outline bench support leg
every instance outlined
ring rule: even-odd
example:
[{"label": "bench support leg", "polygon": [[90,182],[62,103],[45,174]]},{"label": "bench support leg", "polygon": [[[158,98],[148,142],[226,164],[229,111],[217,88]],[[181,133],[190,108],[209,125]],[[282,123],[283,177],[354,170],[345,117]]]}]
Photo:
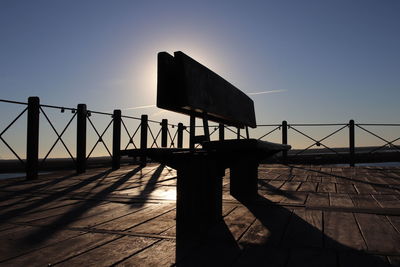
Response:
[{"label": "bench support leg", "polygon": [[257,199],[258,191],[258,168],[259,162],[255,159],[252,160],[251,158],[249,159],[242,159],[236,162],[230,168],[230,194],[238,200],[244,202],[249,202],[253,201]]},{"label": "bench support leg", "polygon": [[222,220],[222,179],[223,173],[217,165],[216,160],[207,156],[195,156],[195,155],[183,163],[177,170],[177,204],[176,227],[176,261],[180,260],[203,241],[209,232],[216,224]]}]

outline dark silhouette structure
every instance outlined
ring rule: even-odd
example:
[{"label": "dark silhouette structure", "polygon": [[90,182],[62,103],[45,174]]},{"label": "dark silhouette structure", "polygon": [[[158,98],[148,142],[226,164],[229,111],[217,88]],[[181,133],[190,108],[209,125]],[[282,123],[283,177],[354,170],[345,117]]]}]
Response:
[{"label": "dark silhouette structure", "polygon": [[[134,156],[148,156],[177,170],[177,230],[176,234],[177,242],[177,261],[188,251],[202,242],[210,230],[222,220],[222,178],[225,173],[225,169],[230,168],[230,192],[232,196],[246,203],[257,199],[258,167],[260,161],[277,153],[291,149],[289,145],[271,143],[254,139],[242,139],[210,141],[208,126],[208,120],[240,128],[256,127],[255,113],[253,101],[245,94],[228,82],[207,68],[181,52],[175,52],[173,56],[161,51],[158,55],[158,72],[157,103],[158,107],[185,114],[190,115],[190,149],[172,149],[164,148],[123,151],[123,154]],[[195,117],[203,119],[204,136],[195,136]],[[202,149],[195,149],[195,144],[200,144]]]}]

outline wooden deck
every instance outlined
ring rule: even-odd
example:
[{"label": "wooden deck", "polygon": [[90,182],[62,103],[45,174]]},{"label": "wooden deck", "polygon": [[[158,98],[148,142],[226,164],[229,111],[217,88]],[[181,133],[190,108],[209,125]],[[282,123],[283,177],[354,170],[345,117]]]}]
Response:
[{"label": "wooden deck", "polygon": [[[229,195],[229,173],[224,177],[224,198],[223,209],[224,219],[207,238],[204,244],[176,265],[190,266],[400,266],[400,168],[344,167],[261,165],[259,169],[259,202],[250,205],[239,203]],[[28,182],[21,179],[11,179],[0,181],[0,266],[7,266],[111,266],[170,266],[175,264],[175,193],[176,171],[157,165],[149,165],[143,169],[133,166],[126,166],[117,171],[105,169],[93,169],[82,175],[76,176],[69,172],[62,172],[43,175],[37,180]]]}]

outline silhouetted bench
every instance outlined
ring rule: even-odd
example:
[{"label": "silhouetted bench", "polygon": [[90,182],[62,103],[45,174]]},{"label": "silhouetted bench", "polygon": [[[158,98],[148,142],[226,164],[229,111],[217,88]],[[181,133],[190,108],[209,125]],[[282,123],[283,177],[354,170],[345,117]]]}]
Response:
[{"label": "silhouetted bench", "polygon": [[[290,149],[289,145],[276,144],[255,139],[243,139],[210,141],[208,126],[208,120],[239,128],[256,127],[256,121],[253,101],[245,94],[225,80],[207,68],[181,52],[175,52],[174,56],[162,51],[158,56],[157,107],[185,114],[190,116],[190,149],[180,149],[154,148],[124,152],[131,155],[144,154],[177,170],[177,257],[179,252],[189,248],[188,244],[194,244],[199,241],[215,223],[222,219],[222,178],[225,174],[225,169],[230,168],[230,194],[242,202],[251,201],[257,199],[258,167],[260,161],[277,153]],[[195,136],[195,118],[201,118],[203,122],[204,136]],[[201,148],[195,149],[196,142],[200,144]]]}]

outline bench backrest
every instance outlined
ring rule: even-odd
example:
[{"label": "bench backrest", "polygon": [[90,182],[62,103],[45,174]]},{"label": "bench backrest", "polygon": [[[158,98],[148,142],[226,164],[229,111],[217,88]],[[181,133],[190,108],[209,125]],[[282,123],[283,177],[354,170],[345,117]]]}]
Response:
[{"label": "bench backrest", "polygon": [[241,128],[248,126],[254,128],[256,127],[256,123],[254,107],[254,103],[249,97],[234,86],[218,75],[182,52],[178,51],[173,56],[165,52],[158,53],[157,107],[209,120],[224,124]]}]

